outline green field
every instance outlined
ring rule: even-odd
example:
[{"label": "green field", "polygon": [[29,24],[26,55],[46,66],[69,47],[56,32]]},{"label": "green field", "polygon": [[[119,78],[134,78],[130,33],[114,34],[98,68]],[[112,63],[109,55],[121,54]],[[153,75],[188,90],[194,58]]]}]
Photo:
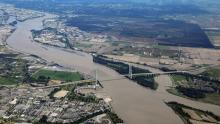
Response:
[{"label": "green field", "polygon": [[172,75],[171,77],[173,81],[174,84],[179,85],[181,82],[186,81],[187,81],[187,78],[185,76],[179,75]]},{"label": "green field", "polygon": [[16,85],[18,83],[15,79],[7,77],[4,77],[0,76],[0,85]]},{"label": "green field", "polygon": [[82,76],[77,72],[73,72],[59,71],[47,70],[44,69],[40,70],[32,76],[33,78],[38,79],[39,75],[40,76],[50,77],[50,79],[55,80],[70,81],[77,81],[82,79]]},{"label": "green field", "polygon": [[[197,100],[202,102],[209,103],[217,105],[220,105],[220,94],[214,93],[207,93],[206,95],[205,93],[205,98],[199,99],[197,99]],[[193,100],[196,100],[194,99],[190,98],[184,95],[180,92],[178,91],[174,88],[169,88],[171,89],[167,89],[167,92],[171,93],[171,94],[179,96],[185,98]]]},{"label": "green field", "polygon": [[214,104],[219,105],[220,105],[220,94],[214,93],[209,93],[211,94],[206,94],[206,97],[200,100],[201,101]]},{"label": "green field", "polygon": [[212,68],[210,69],[209,69],[206,71],[201,74],[203,75],[217,79],[220,79],[220,68]]},{"label": "green field", "polygon": [[[219,94],[216,92],[210,93],[204,92],[204,98],[199,98],[197,99],[184,95],[184,93],[180,91],[175,87],[173,87],[169,89],[166,90],[170,93],[181,97],[182,97],[202,102],[209,103],[217,105],[220,105],[220,94]],[[171,76],[173,80],[173,82],[171,82],[177,86],[186,85],[192,88],[194,87],[195,89],[195,85],[197,88],[198,86],[192,83],[195,81],[195,80],[189,77],[180,75],[171,75]],[[203,75],[211,77],[218,79],[220,78],[220,71],[219,67],[215,67],[217,68],[211,68],[202,73],[202,75]],[[217,84],[213,84],[212,86],[212,84],[210,86],[216,87],[220,86]],[[209,84],[208,82],[206,86]],[[213,82],[209,82],[211,83]]]},{"label": "green field", "polygon": [[184,76],[179,75],[176,75],[172,76],[172,77],[175,82],[180,81],[185,81],[186,79],[186,77]]},{"label": "green field", "polygon": [[92,44],[79,43],[75,43],[74,46],[78,48],[89,48],[93,46]]}]

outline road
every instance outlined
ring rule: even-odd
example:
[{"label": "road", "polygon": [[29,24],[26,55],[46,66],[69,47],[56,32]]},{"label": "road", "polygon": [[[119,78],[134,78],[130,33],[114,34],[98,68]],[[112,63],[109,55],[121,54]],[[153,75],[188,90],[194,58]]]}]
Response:
[{"label": "road", "polygon": [[45,89],[49,88],[58,87],[69,85],[73,85],[74,84],[75,85],[87,83],[93,83],[97,81],[93,80],[81,80],[79,81],[69,82],[56,85],[52,85],[40,87],[36,87],[34,88],[41,89]]},{"label": "road", "polygon": [[[101,84],[105,87],[99,91],[98,90],[98,94],[111,96],[113,100],[112,104],[113,108],[118,115],[128,124],[136,124],[134,123],[143,124],[179,124],[183,123],[181,119],[163,102],[166,101],[176,101],[194,107],[201,109],[206,110],[212,111],[220,116],[220,107],[215,105],[205,104],[207,103],[201,103],[178,97],[170,94],[166,92],[166,88],[172,85],[172,83],[169,77],[170,76],[162,75],[156,78],[156,80],[159,84],[159,87],[157,91],[147,89],[128,79],[106,81]],[[16,30],[7,40],[8,47],[12,48],[12,49],[23,53],[36,55],[50,62],[54,62],[68,68],[76,69],[84,73],[91,74],[96,67],[98,70],[99,80],[104,80],[109,79],[120,76],[118,73],[102,65],[94,64],[92,60],[92,56],[88,54],[80,52],[69,52],[69,51],[57,48],[45,46],[34,42],[30,40],[31,34],[30,30],[35,29],[42,29],[42,20],[46,18],[50,18],[54,15],[45,14],[47,16],[39,18],[25,21],[26,22],[19,23]],[[149,68],[150,71],[155,72],[162,72],[155,69]]]}]

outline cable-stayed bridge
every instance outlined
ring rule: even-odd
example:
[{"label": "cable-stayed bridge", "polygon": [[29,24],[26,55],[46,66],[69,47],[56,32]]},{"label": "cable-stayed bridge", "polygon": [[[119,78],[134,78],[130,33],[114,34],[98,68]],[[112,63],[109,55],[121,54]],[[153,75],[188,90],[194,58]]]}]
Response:
[{"label": "cable-stayed bridge", "polygon": [[156,76],[160,75],[175,74],[180,74],[189,73],[186,71],[175,71],[165,72],[149,73],[133,73],[132,71],[132,67],[129,63],[129,70],[128,74],[121,75],[109,78],[110,79],[105,79],[99,80],[98,77],[98,71],[96,68],[95,73],[95,79],[82,80],[78,81],[69,82],[61,84],[55,85],[46,86],[40,87],[35,87],[38,88],[43,88],[43,89],[47,88],[60,87],[60,86],[73,85],[88,83],[96,83],[96,86],[99,82],[103,82],[117,80],[127,79],[125,78],[133,79],[134,77],[141,76]]}]

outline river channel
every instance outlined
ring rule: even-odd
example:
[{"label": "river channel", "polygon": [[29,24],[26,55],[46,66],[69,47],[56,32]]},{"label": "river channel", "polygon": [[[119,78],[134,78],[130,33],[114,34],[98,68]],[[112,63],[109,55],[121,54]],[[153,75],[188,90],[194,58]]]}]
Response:
[{"label": "river channel", "polygon": [[[143,87],[127,79],[110,81],[105,82],[101,82],[104,88],[97,92],[110,96],[112,99],[112,105],[115,112],[128,124],[183,124],[182,120],[163,102],[168,101],[175,101],[194,107],[205,110],[208,110],[220,115],[220,108],[219,106],[203,103],[193,101],[176,96],[170,94],[166,92],[166,88],[171,85],[171,81],[169,76],[164,75],[156,78],[157,82],[159,83],[159,87],[157,91],[153,91],[149,89]],[[91,55],[86,53],[76,51],[74,52],[69,52],[58,48],[45,46],[41,44],[32,41],[32,37],[31,32],[32,29],[42,29],[42,20],[46,18],[50,18],[54,15],[47,14],[43,17],[37,18],[18,23],[16,31],[10,36],[7,40],[8,47],[16,51],[26,54],[31,54],[36,55],[50,62],[54,62],[68,68],[76,69],[84,73],[91,74],[93,73],[95,68],[99,69],[98,70],[98,76],[100,80],[105,79],[109,79],[119,75],[118,73],[104,66],[95,64],[93,63]],[[160,71],[159,70],[151,68],[145,67],[154,72]]]}]

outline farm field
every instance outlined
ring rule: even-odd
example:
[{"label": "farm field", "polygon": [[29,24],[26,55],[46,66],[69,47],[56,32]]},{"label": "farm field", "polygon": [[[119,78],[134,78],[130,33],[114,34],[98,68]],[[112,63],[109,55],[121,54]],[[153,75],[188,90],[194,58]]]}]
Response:
[{"label": "farm field", "polygon": [[41,70],[40,70],[32,76],[33,78],[37,79],[41,76],[49,77],[51,80],[55,80],[70,81],[77,81],[82,79],[81,75],[77,72],[71,72],[59,71],[47,70],[43,69]]}]

